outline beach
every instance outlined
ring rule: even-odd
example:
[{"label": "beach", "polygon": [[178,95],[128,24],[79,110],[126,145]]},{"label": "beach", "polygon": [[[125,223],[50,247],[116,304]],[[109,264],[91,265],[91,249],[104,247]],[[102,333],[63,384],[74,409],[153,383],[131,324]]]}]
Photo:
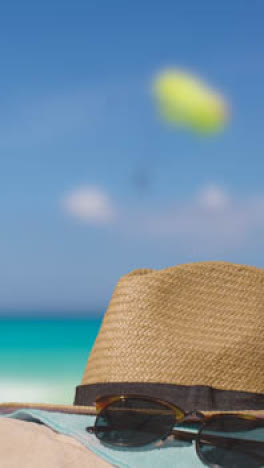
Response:
[{"label": "beach", "polygon": [[1,338],[0,349],[0,403],[12,401],[19,402],[72,404],[74,399],[75,387],[80,384],[86,363],[101,323],[101,319],[93,318],[70,319],[60,318],[36,319],[32,318],[0,319]]}]

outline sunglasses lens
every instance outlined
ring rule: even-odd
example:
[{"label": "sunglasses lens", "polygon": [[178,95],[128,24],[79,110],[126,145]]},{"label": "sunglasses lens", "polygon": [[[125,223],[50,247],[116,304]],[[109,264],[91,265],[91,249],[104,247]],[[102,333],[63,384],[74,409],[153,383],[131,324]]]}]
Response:
[{"label": "sunglasses lens", "polygon": [[157,402],[145,399],[131,398],[121,399],[112,403],[102,410],[98,416],[95,424],[97,437],[103,442],[113,445],[122,446],[138,446],[147,444],[153,442],[170,433],[171,430],[175,423],[175,415],[172,409]]},{"label": "sunglasses lens", "polygon": [[197,449],[203,462],[212,467],[235,468],[264,468],[264,420],[250,419],[227,415],[214,418],[205,425],[200,432],[200,435],[197,441]]}]

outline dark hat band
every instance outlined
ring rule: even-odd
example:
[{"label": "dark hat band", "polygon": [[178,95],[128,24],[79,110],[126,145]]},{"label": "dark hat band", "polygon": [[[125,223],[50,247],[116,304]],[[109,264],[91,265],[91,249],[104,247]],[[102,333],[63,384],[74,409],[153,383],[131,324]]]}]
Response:
[{"label": "dark hat band", "polygon": [[92,406],[95,402],[97,396],[127,394],[139,394],[159,398],[177,405],[181,408],[186,411],[198,410],[203,411],[223,411],[264,410],[264,394],[260,394],[245,392],[222,390],[217,389],[207,386],[201,386],[197,385],[191,386],[178,385],[154,383],[138,383],[126,382],[118,383],[102,383],[77,386],[74,405]]}]

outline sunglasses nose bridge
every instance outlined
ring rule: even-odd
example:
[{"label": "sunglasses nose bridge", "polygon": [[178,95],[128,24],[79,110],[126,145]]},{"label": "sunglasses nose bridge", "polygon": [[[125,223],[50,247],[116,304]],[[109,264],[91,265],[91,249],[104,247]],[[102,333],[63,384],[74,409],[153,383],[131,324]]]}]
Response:
[{"label": "sunglasses nose bridge", "polygon": [[201,422],[201,423],[205,421],[205,416],[200,412],[195,410],[184,414],[183,422],[189,421],[192,422]]}]

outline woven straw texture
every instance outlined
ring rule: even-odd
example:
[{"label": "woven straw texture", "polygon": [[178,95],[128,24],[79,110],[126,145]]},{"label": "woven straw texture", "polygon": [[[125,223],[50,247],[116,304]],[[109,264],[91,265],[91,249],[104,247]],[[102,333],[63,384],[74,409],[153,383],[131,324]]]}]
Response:
[{"label": "woven straw texture", "polygon": [[218,389],[260,393],[264,393],[264,270],[253,267],[222,262],[205,262],[182,265],[161,270],[136,270],[121,278],[116,287],[88,362],[81,385],[111,382],[156,382],[183,385],[207,385]]}]

